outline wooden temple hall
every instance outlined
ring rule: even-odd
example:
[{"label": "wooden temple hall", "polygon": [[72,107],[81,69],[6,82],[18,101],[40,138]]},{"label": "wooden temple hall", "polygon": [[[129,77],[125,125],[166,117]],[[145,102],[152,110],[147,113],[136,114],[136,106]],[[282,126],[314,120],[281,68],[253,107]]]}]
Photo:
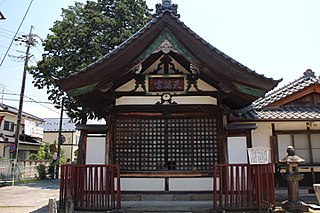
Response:
[{"label": "wooden temple hall", "polygon": [[[75,75],[59,81],[59,85],[67,94],[105,118],[107,125],[99,128],[95,126],[81,126],[81,130],[86,133],[85,142],[83,146],[86,168],[96,165],[106,166],[112,165],[119,169],[119,181],[121,178],[121,191],[211,191],[223,184],[222,168],[214,171],[214,165],[228,165],[227,138],[233,136],[245,136],[247,148],[252,146],[251,130],[256,128],[255,124],[232,124],[229,116],[235,116],[237,110],[246,107],[275,87],[280,82],[259,74],[233,59],[207,42],[185,25],[179,18],[176,5],[168,1],[162,1],[162,4],[158,4],[153,19],[144,27],[111,52]],[[101,174],[97,185],[93,184],[92,190],[99,190],[102,185]],[[78,194],[83,194],[91,189],[82,186],[78,190]],[[76,206],[86,202],[87,198],[77,201]],[[62,175],[73,170],[62,170]],[[240,171],[250,172],[248,168]],[[221,174],[213,176],[216,171]],[[82,171],[89,173],[91,169]],[[98,171],[93,169],[92,174]],[[82,177],[80,173],[75,174]],[[242,188],[249,184],[244,184]]]}]

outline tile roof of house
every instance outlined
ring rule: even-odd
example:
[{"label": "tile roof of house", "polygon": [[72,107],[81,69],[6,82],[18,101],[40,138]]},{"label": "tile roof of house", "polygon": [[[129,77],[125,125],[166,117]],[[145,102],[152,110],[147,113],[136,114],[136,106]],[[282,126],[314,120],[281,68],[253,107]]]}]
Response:
[{"label": "tile roof of house", "polygon": [[291,120],[304,120],[309,119],[313,120],[316,119],[320,119],[320,107],[283,107],[285,108],[275,107],[277,108],[257,109],[259,110],[253,109],[252,109],[246,112],[241,115],[241,118],[251,119],[258,120],[267,120],[271,119],[274,120],[286,119]]},{"label": "tile roof of house", "polygon": [[316,83],[320,84],[320,78],[316,77],[314,72],[310,69],[309,69],[304,72],[302,76],[296,80],[280,88],[270,92],[266,94],[265,98],[261,98],[254,102],[253,103],[253,107],[256,109],[260,109],[274,102],[284,98],[309,86]]},{"label": "tile roof of house", "polygon": [[245,119],[263,120],[267,120],[272,119],[272,120],[283,119],[293,120],[314,119],[320,119],[320,107],[316,106],[282,107],[267,107],[271,104],[286,97],[304,89],[314,84],[320,84],[320,77],[317,78],[312,70],[308,69],[303,74],[303,76],[292,82],[280,88],[270,92],[266,94],[265,98],[261,98],[256,101],[250,106],[239,111],[238,112],[240,116],[238,117]]},{"label": "tile roof of house", "polygon": [[[14,107],[7,105],[3,103],[0,103],[0,112],[6,112],[11,113],[17,115],[18,113],[18,109]],[[40,122],[41,122],[44,120],[41,118],[25,112],[22,112],[22,116],[24,117],[28,117],[32,119],[37,120]]]},{"label": "tile roof of house", "polygon": [[[43,127],[45,133],[46,132],[55,132],[59,131],[60,118],[44,118],[45,122],[39,125],[41,127]],[[72,132],[76,131],[76,124],[72,122],[73,121],[69,118],[63,118],[62,125],[62,131],[65,132]]]}]

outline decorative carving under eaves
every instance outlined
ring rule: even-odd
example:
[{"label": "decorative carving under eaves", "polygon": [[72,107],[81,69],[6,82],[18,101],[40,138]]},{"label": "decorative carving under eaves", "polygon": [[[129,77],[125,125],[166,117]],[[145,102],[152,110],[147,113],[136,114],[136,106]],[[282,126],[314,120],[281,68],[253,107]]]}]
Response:
[{"label": "decorative carving under eaves", "polygon": [[140,74],[142,69],[142,64],[139,64],[135,66],[129,71],[135,74]]},{"label": "decorative carving under eaves", "polygon": [[135,79],[135,84],[136,84],[134,89],[130,92],[135,92],[140,90],[145,91],[146,91],[145,84],[145,79],[144,75],[136,75],[134,79]]},{"label": "decorative carving under eaves", "polygon": [[166,39],[161,43],[161,45],[153,52],[156,53],[157,53],[161,51],[166,54],[167,54],[171,51],[177,53],[178,53],[178,52],[170,42]]},{"label": "decorative carving under eaves", "polygon": [[199,68],[198,68],[194,65],[191,63],[190,62],[190,67],[191,73],[195,75],[195,74],[199,74],[200,72]]},{"label": "decorative carving under eaves", "polygon": [[172,62],[172,60],[170,56],[166,54],[164,54],[164,56],[160,59],[160,63],[159,63],[157,68],[153,71],[149,73],[152,74],[183,74],[183,72],[178,69],[177,70],[175,66]]},{"label": "decorative carving under eaves", "polygon": [[188,80],[187,85],[187,90],[188,92],[191,88],[192,87],[197,91],[201,91],[198,87],[197,83],[198,77],[198,75],[188,75],[187,78],[187,82]]},{"label": "decorative carving under eaves", "polygon": [[172,96],[170,94],[166,93],[161,96],[161,100],[157,102],[156,101],[156,105],[168,105],[177,104],[176,102],[172,101]]}]

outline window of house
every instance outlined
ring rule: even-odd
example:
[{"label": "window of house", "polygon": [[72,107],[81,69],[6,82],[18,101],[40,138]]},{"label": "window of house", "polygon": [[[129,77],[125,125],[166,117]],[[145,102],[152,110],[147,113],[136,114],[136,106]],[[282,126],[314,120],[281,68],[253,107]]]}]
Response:
[{"label": "window of house", "polygon": [[4,121],[4,127],[3,128],[4,130],[13,132],[14,130],[14,122],[8,121]]},{"label": "window of house", "polygon": [[282,132],[281,134],[277,134],[278,147],[278,151],[279,159],[281,159],[287,155],[286,150],[289,145],[293,146],[295,149],[296,156],[297,155],[305,160],[305,163],[314,164],[319,164],[320,162],[320,133],[316,133],[307,131],[303,131],[299,132],[292,132],[294,133],[286,132]]},{"label": "window of house", "polygon": [[213,164],[218,162],[217,119],[213,117],[208,117],[204,118],[122,118],[117,120],[116,129],[116,137],[114,153],[115,158],[115,162],[120,164],[122,171],[197,171],[210,170]]}]

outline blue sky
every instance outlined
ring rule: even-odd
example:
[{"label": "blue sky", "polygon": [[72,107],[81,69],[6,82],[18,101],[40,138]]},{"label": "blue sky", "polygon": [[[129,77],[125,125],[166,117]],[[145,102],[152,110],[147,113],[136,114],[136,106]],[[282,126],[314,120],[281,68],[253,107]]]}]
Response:
[{"label": "blue sky", "polygon": [[[181,16],[181,20],[195,32],[211,44],[231,57],[260,74],[277,79],[283,78],[282,86],[300,77],[306,69],[312,69],[318,77],[320,73],[320,1],[316,0],[225,0],[172,0],[173,3],[178,4],[178,12]],[[60,19],[61,9],[74,4],[74,0],[34,0],[18,35],[28,34],[31,24],[34,28],[33,32],[43,39],[50,33],[49,28],[53,26],[54,21]],[[0,69],[1,76],[0,81],[0,100],[7,104],[18,107],[18,101],[8,101],[8,99],[18,100],[19,96],[13,94],[20,94],[23,65],[23,61],[13,58],[22,55],[26,48],[14,42]],[[7,19],[0,21],[0,61],[1,61],[20,23],[31,0],[0,0],[0,10]],[[25,102],[23,110],[43,118],[48,117],[59,117],[59,110],[55,109],[49,104],[40,104]],[[28,75],[25,95],[37,101],[47,102],[46,92],[32,87],[32,76]],[[39,39],[39,44],[30,51],[34,57],[31,61],[30,66],[41,59],[42,47]],[[154,10],[156,2],[161,4],[161,0],[147,0],[148,6]],[[26,97],[25,100],[31,101]]]}]

